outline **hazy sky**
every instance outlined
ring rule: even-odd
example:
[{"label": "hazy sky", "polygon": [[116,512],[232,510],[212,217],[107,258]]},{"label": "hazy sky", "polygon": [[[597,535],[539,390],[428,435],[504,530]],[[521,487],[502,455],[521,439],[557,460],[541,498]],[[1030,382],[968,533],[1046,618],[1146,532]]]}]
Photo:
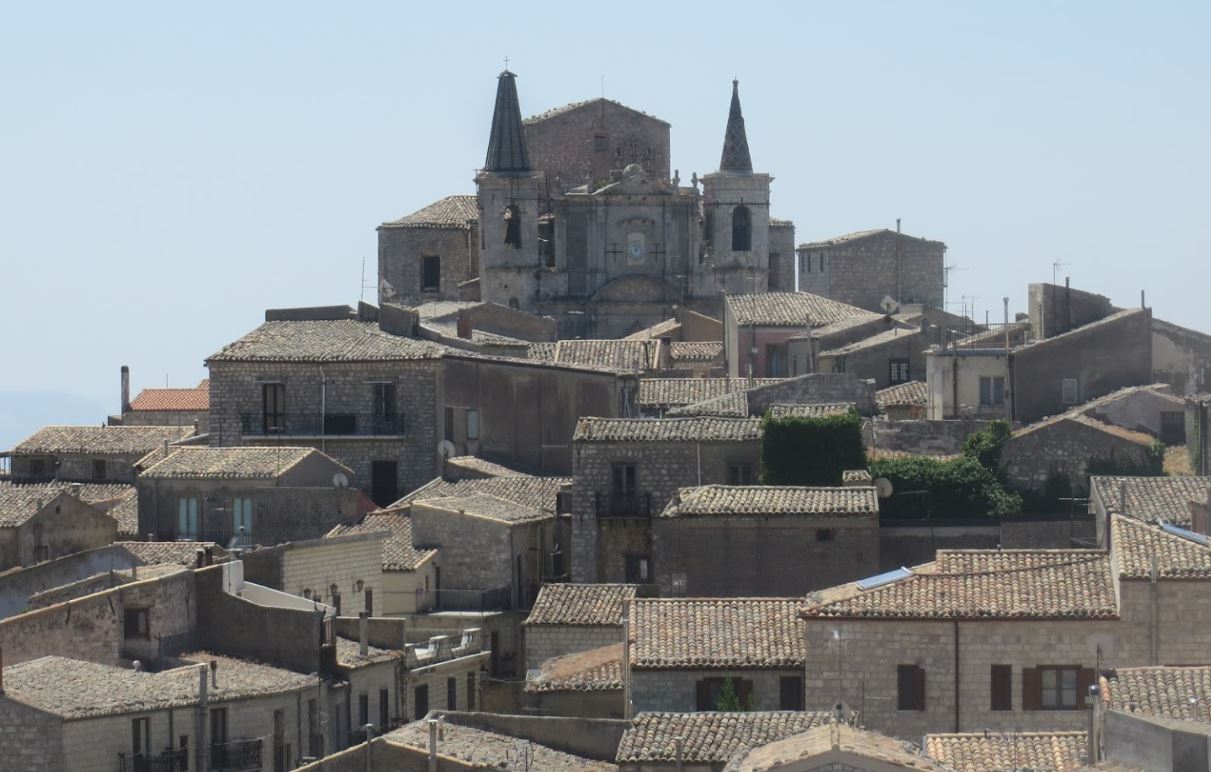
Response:
[{"label": "hazy sky", "polygon": [[1211,331],[1211,195],[1211,56],[1211,3],[1016,2],[560,3],[69,3],[0,1],[0,291],[6,334],[0,357],[0,392],[61,391],[117,410],[118,366],[131,365],[134,386],[191,385],[204,375],[203,358],[259,324],[266,307],[357,302],[364,265],[373,286],[377,225],[452,193],[472,193],[474,169],[483,163],[497,74],[508,56],[525,114],[604,93],[672,123],[673,160],[684,180],[717,167],[733,75],[739,78],[754,167],[774,175],[772,213],[795,221],[798,242],[903,221],[904,232],[944,240],[953,265],[950,300],[972,295],[978,318],[1008,294],[1012,310],[1024,310],[1026,283],[1051,279],[1054,260],[1076,285],[1134,306],[1143,288],[1157,317]]}]

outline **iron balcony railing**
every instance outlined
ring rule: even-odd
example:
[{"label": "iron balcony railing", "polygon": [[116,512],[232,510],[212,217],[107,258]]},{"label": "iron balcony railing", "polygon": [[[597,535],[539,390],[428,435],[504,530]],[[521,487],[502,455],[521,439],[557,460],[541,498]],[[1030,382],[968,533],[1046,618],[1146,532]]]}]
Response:
[{"label": "iron balcony railing", "polygon": [[596,492],[594,499],[595,516],[600,519],[646,519],[651,517],[651,494],[647,492],[631,492],[627,493],[613,492]]},{"label": "iron balcony railing", "polygon": [[188,768],[188,751],[183,748],[173,750],[166,750],[157,755],[126,753],[118,753],[119,761],[118,768],[120,772],[182,772]]},{"label": "iron balcony railing", "polygon": [[262,760],[263,738],[255,739],[241,739],[231,740],[224,743],[210,745],[209,772],[259,772],[262,768]]},{"label": "iron balcony railing", "polygon": [[406,429],[403,415],[346,414],[330,413],[324,416],[288,414],[284,416],[268,417],[261,413],[241,413],[241,434],[248,436],[395,436],[405,434]]}]

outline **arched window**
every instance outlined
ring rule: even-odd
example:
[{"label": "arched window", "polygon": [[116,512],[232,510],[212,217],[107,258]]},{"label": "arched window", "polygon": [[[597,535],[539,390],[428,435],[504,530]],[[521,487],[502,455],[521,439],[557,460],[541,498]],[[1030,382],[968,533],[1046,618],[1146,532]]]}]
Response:
[{"label": "arched window", "polygon": [[745,206],[736,206],[732,214],[732,252],[746,252],[751,250],[752,233],[751,216],[749,209]]},{"label": "arched window", "polygon": [[522,245],[520,225],[520,213],[516,206],[512,205],[505,208],[504,217],[506,226],[505,243],[513,248],[520,249]]}]

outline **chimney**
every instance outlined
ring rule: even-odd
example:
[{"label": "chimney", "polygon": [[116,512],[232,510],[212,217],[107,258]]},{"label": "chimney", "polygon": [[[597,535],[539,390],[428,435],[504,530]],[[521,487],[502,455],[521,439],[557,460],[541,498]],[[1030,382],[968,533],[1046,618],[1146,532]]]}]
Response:
[{"label": "chimney", "polygon": [[195,568],[200,568],[204,567],[205,563],[205,553],[203,549],[199,548],[195,550]]},{"label": "chimney", "polygon": [[121,407],[120,412],[124,415],[130,411],[130,371],[128,366],[124,365],[121,368]]},{"label": "chimney", "polygon": [[359,613],[358,628],[359,654],[363,658],[368,656],[368,624],[369,612],[364,610]]},{"label": "chimney", "polygon": [[672,368],[671,351],[672,338],[669,336],[662,336],[659,340],[659,348],[657,353],[658,359],[657,366],[659,370],[667,370]]},{"label": "chimney", "polygon": [[1205,500],[1201,501],[1194,500],[1189,502],[1189,506],[1191,518],[1191,530],[1197,533],[1205,535],[1211,535],[1211,488],[1208,488]]},{"label": "chimney", "polygon": [[218,686],[217,679],[217,667],[218,665],[217,660],[210,660],[209,667],[211,675],[211,687],[217,690]]},{"label": "chimney", "polygon": [[473,327],[471,318],[464,311],[459,313],[457,320],[457,338],[469,340],[472,338]]},{"label": "chimney", "polygon": [[438,730],[437,723],[435,719],[428,720],[429,742],[428,768],[429,772],[438,772],[437,739]]}]

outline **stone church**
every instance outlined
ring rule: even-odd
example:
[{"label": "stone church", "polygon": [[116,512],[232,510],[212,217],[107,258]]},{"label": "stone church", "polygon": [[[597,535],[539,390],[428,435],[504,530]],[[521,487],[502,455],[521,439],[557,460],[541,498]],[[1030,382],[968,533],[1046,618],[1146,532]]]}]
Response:
[{"label": "stone church", "polygon": [[684,183],[675,169],[670,175],[670,124],[604,97],[572,104],[522,120],[514,72],[500,73],[486,159],[476,178],[477,195],[449,196],[399,220],[379,225],[379,301],[409,305],[441,300],[489,301],[556,318],[562,337],[619,337],[672,316],[675,305],[718,316],[722,294],[794,289],[794,223],[770,217],[770,174],[754,172],[735,80],[718,170]]}]

